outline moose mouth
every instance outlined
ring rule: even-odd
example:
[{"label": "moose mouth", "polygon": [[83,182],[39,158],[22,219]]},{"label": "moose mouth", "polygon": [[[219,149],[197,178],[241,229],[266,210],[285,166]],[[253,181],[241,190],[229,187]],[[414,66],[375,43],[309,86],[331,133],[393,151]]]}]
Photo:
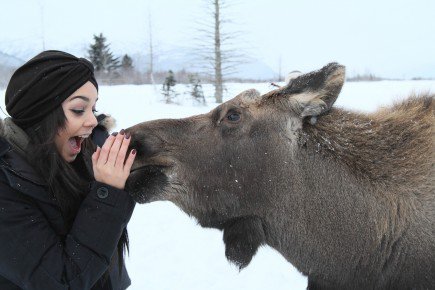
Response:
[{"label": "moose mouth", "polygon": [[125,187],[126,191],[130,193],[135,201],[139,203],[147,203],[158,200],[161,193],[163,189],[168,183],[168,179],[165,173],[165,169],[169,166],[159,165],[144,165],[131,170],[129,178],[127,180]]}]

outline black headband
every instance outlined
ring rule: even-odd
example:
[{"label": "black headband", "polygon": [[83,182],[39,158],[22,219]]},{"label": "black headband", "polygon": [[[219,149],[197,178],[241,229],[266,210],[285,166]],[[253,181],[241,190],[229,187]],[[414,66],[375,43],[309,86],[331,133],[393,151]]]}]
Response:
[{"label": "black headband", "polygon": [[23,129],[25,129],[39,122],[50,112],[60,105],[67,98],[88,81],[94,84],[97,89],[99,88],[94,75],[94,67],[89,61],[83,58],[78,58],[70,54],[59,51],[49,50],[41,53],[30,60],[18,69],[13,74],[6,90],[5,99],[6,109],[14,122]]}]

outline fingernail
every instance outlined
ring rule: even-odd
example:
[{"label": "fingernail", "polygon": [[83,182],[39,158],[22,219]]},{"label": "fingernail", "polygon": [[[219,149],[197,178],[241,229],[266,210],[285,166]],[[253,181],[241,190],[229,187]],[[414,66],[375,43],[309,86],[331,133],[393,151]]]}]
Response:
[{"label": "fingernail", "polygon": [[135,155],[137,151],[135,150],[137,149],[134,149],[130,152],[134,155]]},{"label": "fingernail", "polygon": [[115,136],[119,135],[118,134],[118,132],[114,132],[110,135]]},{"label": "fingernail", "polygon": [[119,133],[120,135],[124,135],[125,131],[123,128]]},{"label": "fingernail", "polygon": [[125,139],[129,139],[131,135],[128,131],[125,135]]}]

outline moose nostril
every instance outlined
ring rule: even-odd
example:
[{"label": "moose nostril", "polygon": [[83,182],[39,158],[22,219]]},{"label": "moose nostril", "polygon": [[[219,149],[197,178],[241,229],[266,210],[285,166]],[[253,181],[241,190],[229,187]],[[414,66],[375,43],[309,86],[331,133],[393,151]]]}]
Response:
[{"label": "moose nostril", "polygon": [[132,139],[130,143],[130,149],[135,149],[136,151],[136,156],[139,157],[149,157],[152,155],[152,151],[150,150],[149,146],[147,146],[146,142],[142,141],[136,136],[132,136],[131,139]]},{"label": "moose nostril", "polygon": [[142,128],[133,130],[130,128],[125,131],[125,134],[130,134],[130,138],[131,140],[129,146],[129,150],[135,149],[137,153],[136,154],[137,158],[141,158],[144,159],[152,157],[158,155],[159,152],[161,152],[163,144],[161,139],[157,136],[151,132]]}]

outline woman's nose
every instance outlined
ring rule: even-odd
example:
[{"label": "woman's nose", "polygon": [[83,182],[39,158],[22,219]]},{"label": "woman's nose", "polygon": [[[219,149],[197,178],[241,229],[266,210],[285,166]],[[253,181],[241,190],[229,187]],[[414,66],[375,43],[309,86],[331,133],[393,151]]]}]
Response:
[{"label": "woman's nose", "polygon": [[86,118],[85,126],[94,128],[95,127],[97,126],[98,122],[96,117],[94,113],[91,114],[90,113],[87,119]]}]

